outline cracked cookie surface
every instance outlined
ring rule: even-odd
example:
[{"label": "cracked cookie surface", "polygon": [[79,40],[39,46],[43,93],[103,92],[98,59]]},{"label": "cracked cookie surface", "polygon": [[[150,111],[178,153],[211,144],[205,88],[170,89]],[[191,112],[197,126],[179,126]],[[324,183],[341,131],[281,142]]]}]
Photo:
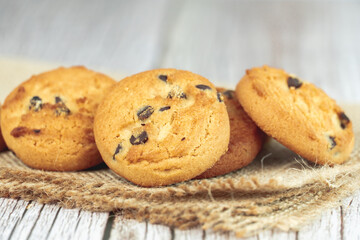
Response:
[{"label": "cracked cookie surface", "polygon": [[2,107],[1,122],[4,138],[8,146],[26,165],[37,169],[57,171],[73,171],[85,169],[96,165],[102,161],[96,146],[93,134],[93,121],[96,109],[105,94],[116,82],[112,79],[102,74],[94,72],[83,67],[72,67],[68,68],[61,68],[33,76],[13,90],[6,99]]},{"label": "cracked cookie surface", "polygon": [[254,123],[245,112],[237,99],[234,91],[221,88],[217,88],[217,90],[223,97],[229,117],[230,123],[230,140],[227,152],[217,161],[213,167],[207,170],[195,178],[198,179],[209,178],[225,174],[237,170],[250,164],[262,148],[265,139],[265,135]]},{"label": "cracked cookie surface", "polygon": [[256,124],[266,133],[274,138],[287,147],[301,156],[309,160],[319,164],[326,164],[330,165],[342,163],[348,159],[354,145],[354,135],[351,121],[340,107],[320,89],[309,83],[299,78],[280,69],[265,66],[258,68],[253,68],[246,71],[246,75],[241,79],[236,88],[236,93],[239,100],[244,109]]},{"label": "cracked cookie surface", "polygon": [[143,186],[157,186],[166,185],[191,179],[209,168],[226,152],[229,141],[229,120],[225,105],[222,98],[218,96],[216,89],[207,79],[191,72],[172,69],[158,69],[137,74],[121,80],[106,97],[100,105],[95,118],[94,130],[96,143],[105,162],[114,172],[134,183]]}]

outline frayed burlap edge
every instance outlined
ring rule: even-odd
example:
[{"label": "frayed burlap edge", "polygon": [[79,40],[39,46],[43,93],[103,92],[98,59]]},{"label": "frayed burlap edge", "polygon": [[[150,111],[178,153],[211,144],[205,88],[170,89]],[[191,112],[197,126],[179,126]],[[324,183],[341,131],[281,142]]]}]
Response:
[{"label": "frayed burlap edge", "polygon": [[[136,186],[121,178],[106,168],[99,168],[86,171],[69,173],[48,172],[30,169],[24,165],[10,152],[0,153],[0,196],[28,200],[34,200],[44,204],[53,203],[68,208],[78,208],[94,211],[110,211],[121,214],[126,217],[141,220],[148,220],[152,223],[157,223],[184,229],[197,226],[216,231],[233,231],[239,236],[251,236],[264,229],[277,228],[284,230],[297,230],[319,216],[322,211],[340,205],[342,199],[352,194],[360,188],[360,146],[356,140],[355,148],[349,161],[342,165],[332,167],[326,166],[318,166],[301,159],[301,157],[278,145],[268,145],[255,161],[244,169],[216,178],[201,180],[193,180],[169,186],[158,188],[144,188]],[[360,109],[358,105],[351,107],[350,116],[354,123],[359,122],[360,116]],[[356,138],[360,138],[360,131],[354,125]]]},{"label": "frayed burlap edge", "polygon": [[[94,189],[101,188],[99,184],[83,185],[81,197],[76,189],[80,184],[60,187],[59,184],[65,185],[61,179],[47,177],[39,180],[37,184],[22,182],[22,175],[15,171],[11,172],[0,169],[0,181],[1,185],[0,196],[4,197],[19,198],[27,200],[35,200],[41,203],[55,203],[67,208],[80,208],[88,210],[95,210],[121,212],[126,217],[140,220],[148,220],[152,223],[163,224],[184,229],[196,226],[202,226],[205,230],[210,228],[216,231],[233,231],[239,236],[250,236],[262,230],[272,228],[279,228],[283,230],[296,230],[318,216],[323,210],[340,205],[340,200],[348,196],[360,187],[360,170],[337,178],[331,185],[312,184],[295,189],[291,189],[283,192],[259,193],[247,193],[219,192],[178,197],[174,196],[165,200],[157,198],[150,200],[137,194],[134,202],[134,196],[122,195],[114,198],[113,189],[104,189],[98,193],[94,193]],[[34,177],[30,173],[28,177]]]},{"label": "frayed burlap edge", "polygon": [[175,191],[171,191],[174,187],[169,188],[168,194],[163,194],[167,191],[154,192],[150,189],[144,188],[140,191],[134,191],[131,186],[117,186],[112,183],[105,183],[99,180],[86,182],[86,178],[82,180],[65,177],[59,177],[59,173],[46,172],[27,169],[18,170],[0,167],[0,196],[28,200],[35,200],[43,204],[54,203],[67,208],[80,208],[93,211],[108,211],[119,212],[128,218],[138,219],[139,221],[148,220],[152,223],[164,224],[182,229],[198,226],[216,231],[233,231],[239,236],[250,236],[264,229],[277,228],[284,230],[296,230],[320,215],[320,213],[326,209],[340,205],[340,200],[348,196],[360,187],[360,163],[346,174],[339,174],[330,180],[322,181],[283,191],[259,192],[218,190],[212,191],[210,187],[207,191],[200,191],[196,194],[184,190],[179,194]]}]

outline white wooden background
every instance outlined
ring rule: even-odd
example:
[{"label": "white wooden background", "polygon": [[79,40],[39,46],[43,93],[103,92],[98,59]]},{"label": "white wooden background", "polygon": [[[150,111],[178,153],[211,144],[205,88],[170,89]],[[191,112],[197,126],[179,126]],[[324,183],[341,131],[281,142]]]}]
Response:
[{"label": "white wooden background", "polygon": [[[207,77],[218,85],[234,87],[246,68],[266,64],[284,68],[314,83],[340,102],[360,102],[360,1],[255,1],[217,0],[138,0],[126,1],[68,0],[60,1],[38,0],[0,0],[0,57],[18,57],[68,65],[84,65],[95,70],[118,72],[129,74],[158,67],[173,67],[192,71]],[[188,239],[235,239],[233,234],[219,234],[199,229],[183,231],[162,226],[115,217],[110,213],[94,213],[75,209],[71,210],[52,205],[45,205],[20,200],[0,199],[0,239]],[[353,197],[344,200],[341,207],[325,212],[319,220],[297,232],[266,231],[251,239],[360,239],[360,194],[355,192]],[[7,79],[0,79],[0,83],[5,83]],[[12,89],[0,89],[8,93]],[[0,96],[2,102],[5,96]]]}]

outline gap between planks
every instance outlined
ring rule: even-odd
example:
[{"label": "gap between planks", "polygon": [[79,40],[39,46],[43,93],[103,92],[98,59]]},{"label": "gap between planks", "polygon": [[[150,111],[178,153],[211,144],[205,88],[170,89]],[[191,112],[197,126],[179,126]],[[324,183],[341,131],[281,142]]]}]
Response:
[{"label": "gap between planks", "polygon": [[[153,224],[126,219],[119,215],[115,216],[105,213],[100,213],[84,211],[77,209],[64,209],[54,205],[43,205],[38,203],[19,200],[0,198],[0,239],[109,239],[173,239],[177,240],[182,239],[203,239],[207,240],[222,239],[237,239],[234,234],[230,233],[225,234],[221,233],[215,233],[210,230],[201,230],[200,228],[185,230],[173,229],[166,226]],[[246,240],[277,239],[340,239],[357,239],[360,235],[357,226],[360,222],[360,197],[358,191],[354,196],[344,200],[342,206],[328,211],[324,212],[320,218],[299,231],[284,232],[276,230],[269,230],[262,232],[256,236],[249,238],[242,238]]]}]

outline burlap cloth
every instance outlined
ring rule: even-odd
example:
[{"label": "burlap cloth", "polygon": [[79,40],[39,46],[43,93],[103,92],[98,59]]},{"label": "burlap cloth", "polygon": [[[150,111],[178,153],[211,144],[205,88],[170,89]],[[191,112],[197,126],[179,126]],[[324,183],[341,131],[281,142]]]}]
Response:
[{"label": "burlap cloth", "polygon": [[138,187],[121,178],[108,169],[104,165],[87,171],[66,173],[48,172],[30,169],[24,165],[10,152],[4,152],[0,154],[0,196],[30,200],[35,200],[41,203],[55,203],[68,208],[80,208],[93,211],[106,211],[121,212],[124,216],[172,226],[184,229],[196,226],[200,226],[218,231],[233,231],[239,236],[250,236],[264,229],[277,228],[285,230],[298,229],[320,215],[323,210],[340,205],[342,199],[352,194],[360,188],[360,148],[359,144],[360,130],[357,124],[360,120],[360,105],[348,105],[344,108],[353,123],[356,137],[355,148],[349,161],[340,166],[318,166],[303,159],[274,141],[268,142],[255,161],[247,167],[235,172],[220,177],[203,180],[193,180],[165,187],[155,188],[146,188]]}]

